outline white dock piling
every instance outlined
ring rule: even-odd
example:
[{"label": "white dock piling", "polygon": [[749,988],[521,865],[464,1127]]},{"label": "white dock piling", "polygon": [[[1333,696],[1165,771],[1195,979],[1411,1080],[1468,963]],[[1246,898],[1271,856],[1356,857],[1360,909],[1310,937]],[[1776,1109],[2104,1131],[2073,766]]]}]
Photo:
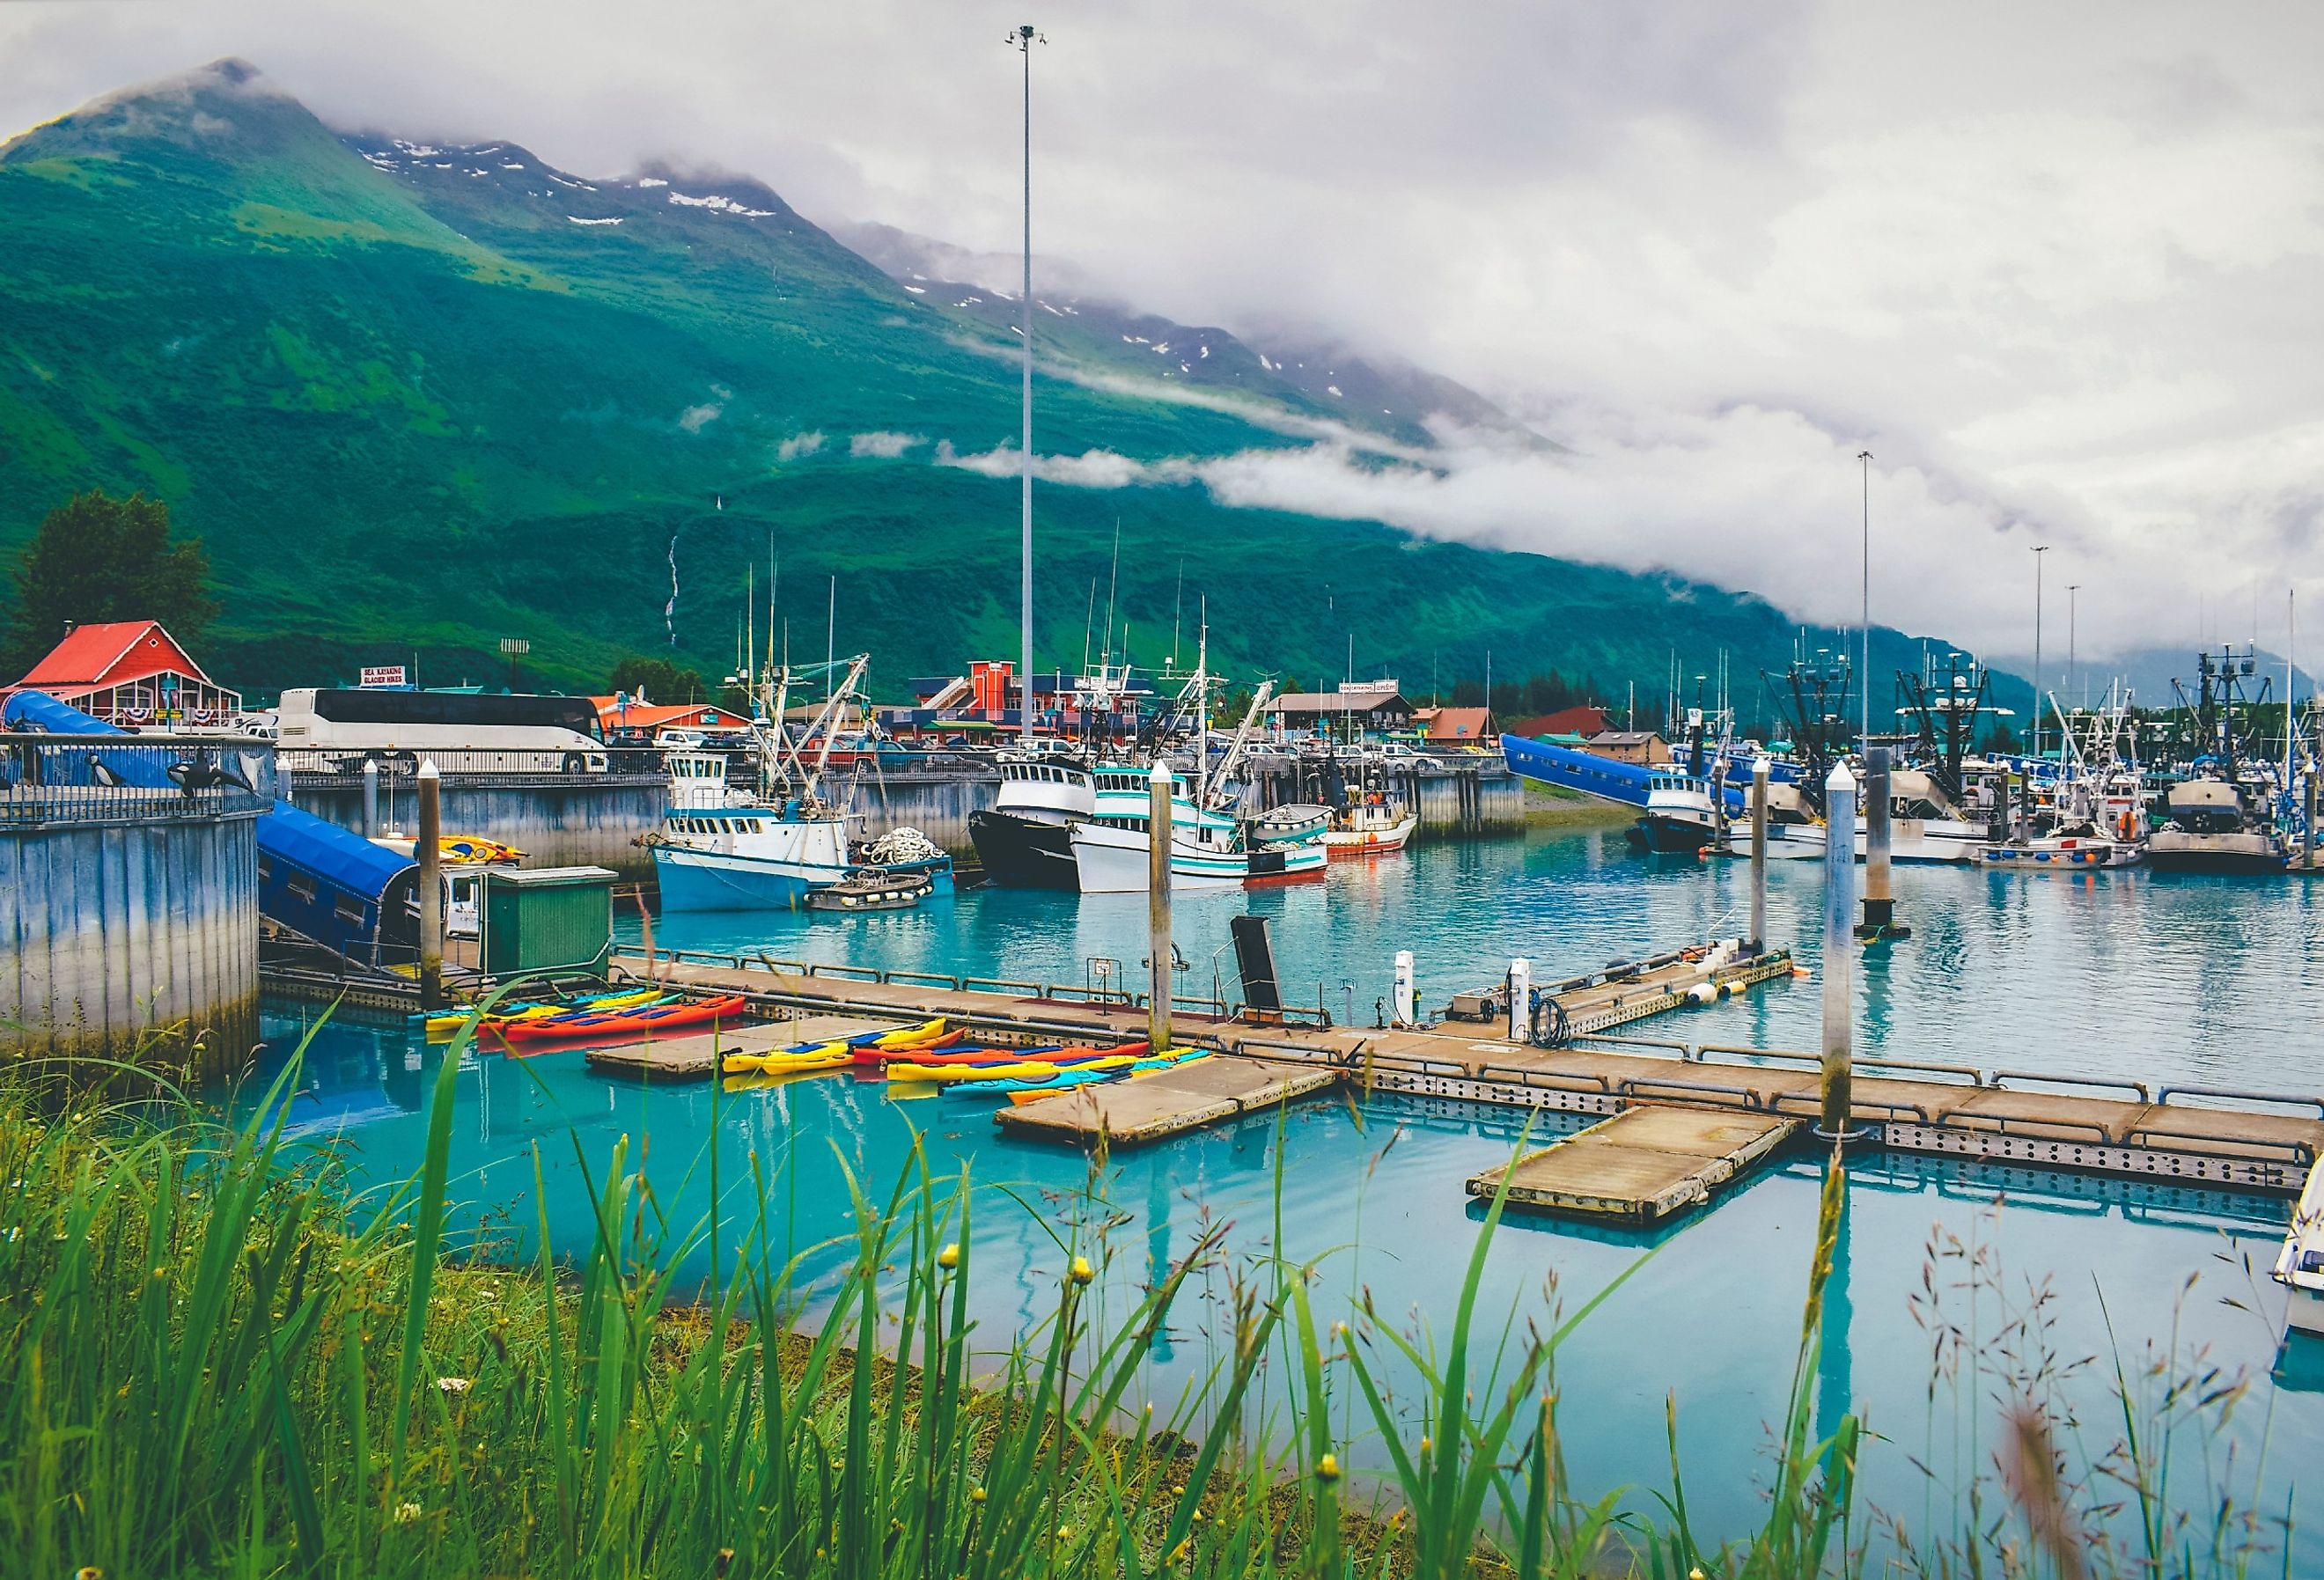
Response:
[{"label": "white dock piling", "polygon": [[1766,876],[1770,761],[1764,754],[1754,760],[1750,797],[1750,943],[1755,955],[1766,949]]},{"label": "white dock piling", "polygon": [[1851,1119],[1852,994],[1856,866],[1853,859],[1857,818],[1857,783],[1844,762],[1835,766],[1826,781],[1826,899],[1822,953],[1821,1124],[1817,1134],[1836,1143],[1849,1137]]},{"label": "white dock piling", "polygon": [[421,1010],[426,1011],[440,1008],[445,1003],[442,988],[443,907],[440,854],[440,773],[431,759],[421,763],[418,772],[418,827],[415,853],[419,867],[418,882],[420,908],[418,975]]},{"label": "white dock piling", "polygon": [[1148,1039],[1151,1052],[1158,1054],[1171,1047],[1172,994],[1171,850],[1174,832],[1172,804],[1173,778],[1166,762],[1157,762],[1149,773],[1149,998]]},{"label": "white dock piling", "polygon": [[379,767],[376,759],[367,757],[363,764],[362,810],[361,832],[365,839],[376,838],[380,829],[378,799],[379,781]]},{"label": "white dock piling", "polygon": [[1404,1026],[1417,1024],[1415,960],[1414,952],[1401,949],[1394,956],[1394,981],[1392,993],[1393,1020],[1396,1025]]},{"label": "white dock piling", "polygon": [[1508,1036],[1511,1041],[1527,1042],[1531,1040],[1532,1003],[1530,959],[1517,956],[1510,961],[1508,981]]}]

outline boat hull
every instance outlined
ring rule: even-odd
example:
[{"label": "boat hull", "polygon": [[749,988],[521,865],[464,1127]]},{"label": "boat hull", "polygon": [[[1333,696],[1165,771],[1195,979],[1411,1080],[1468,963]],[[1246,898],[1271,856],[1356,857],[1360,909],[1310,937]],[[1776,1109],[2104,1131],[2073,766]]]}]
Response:
[{"label": "boat hull", "polygon": [[2167,827],[2153,831],[2147,843],[2148,864],[2159,872],[2228,874],[2263,874],[2284,872],[2289,863],[2283,847],[2269,834],[2255,832],[2194,833]]},{"label": "boat hull", "polygon": [[2027,845],[1991,845],[1977,850],[1976,864],[1990,868],[2043,873],[2072,873],[2126,868],[2138,864],[2144,858],[2142,847],[2107,841],[2081,841],[2070,845],[2048,843]]},{"label": "boat hull", "polygon": [[[1314,841],[1289,848],[1244,852],[1211,850],[1185,840],[1174,840],[1171,855],[1171,886],[1174,892],[1240,887],[1247,884],[1293,882],[1323,874],[1328,848]],[[1074,826],[1071,834],[1081,892],[1087,893],[1144,892],[1150,887],[1150,853],[1146,831],[1085,823]]]},{"label": "boat hull", "polygon": [[660,908],[664,912],[790,909],[802,905],[810,890],[837,882],[844,874],[844,868],[823,868],[724,853],[674,850],[658,846],[654,852]]},{"label": "boat hull", "polygon": [[1625,836],[1636,847],[1655,854],[1696,854],[1717,842],[1715,833],[1706,821],[1651,813],[1634,822]]},{"label": "boat hull", "polygon": [[1075,892],[1080,886],[1069,824],[1047,822],[1001,810],[979,810],[969,817],[969,835],[990,882],[1004,887]]},{"label": "boat hull", "polygon": [[1355,830],[1329,829],[1321,837],[1330,858],[1351,858],[1394,853],[1403,850],[1416,829],[1417,818],[1408,814],[1388,828]]},{"label": "boat hull", "polygon": [[[1900,819],[1891,827],[1891,861],[1900,864],[1971,864],[1978,852],[1990,844],[1985,828],[1963,823],[1938,823],[1934,820]],[[1825,856],[1826,829],[1823,824],[1769,824],[1766,853],[1771,859],[1821,859]],[[1750,827],[1748,822],[1729,825],[1727,847],[1729,854],[1748,857],[1751,847]],[[1858,862],[1866,858],[1866,833],[1860,826],[1856,834],[1855,855]]]}]

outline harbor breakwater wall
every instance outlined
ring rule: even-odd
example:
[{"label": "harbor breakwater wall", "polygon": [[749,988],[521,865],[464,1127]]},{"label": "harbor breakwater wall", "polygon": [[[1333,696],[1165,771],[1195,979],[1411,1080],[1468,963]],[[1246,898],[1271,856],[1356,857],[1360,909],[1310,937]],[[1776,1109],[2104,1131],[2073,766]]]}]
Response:
[{"label": "harbor breakwater wall", "polygon": [[136,1058],[155,1067],[191,1064],[203,1074],[236,1067],[258,1039],[259,908],[255,827],[267,803],[255,797],[177,801],[175,792],[121,792],[108,809],[94,787],[76,787],[76,804],[42,806],[17,787],[0,799],[0,1037],[31,1057]]},{"label": "harbor breakwater wall", "polygon": [[[660,825],[669,805],[668,778],[660,773],[581,774],[447,772],[440,781],[443,831],[487,837],[521,848],[528,866],[600,865],[633,878],[651,872],[651,857],[637,840]],[[343,828],[363,833],[364,789],[358,774],[301,772],[290,775],[292,804]],[[382,775],[377,790],[379,829],[409,836],[418,827],[417,786],[406,775]]]}]

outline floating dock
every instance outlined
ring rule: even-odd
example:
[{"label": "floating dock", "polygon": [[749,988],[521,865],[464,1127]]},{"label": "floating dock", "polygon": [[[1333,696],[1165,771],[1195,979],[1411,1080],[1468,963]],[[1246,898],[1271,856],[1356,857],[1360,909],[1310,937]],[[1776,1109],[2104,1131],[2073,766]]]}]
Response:
[{"label": "floating dock", "polygon": [[[1251,1023],[1183,1013],[1173,1018],[1173,1041],[1226,1054],[1191,1067],[1002,1111],[1011,1132],[1093,1147],[1157,1141],[1276,1104],[1336,1092],[1357,1097],[1385,1092],[1609,1117],[1646,1104],[1775,1120],[1815,1119],[1820,1110],[1819,1059],[1813,1054],[1591,1033],[1556,1048],[1510,1039],[1491,1023],[1379,1029]],[[1900,1150],[2297,1197],[2324,1149],[2324,1099],[2024,1073],[1888,1058],[1856,1061],[1852,1115],[1873,1144]],[[669,956],[618,957],[621,972],[678,987],[745,994],[769,1009],[909,1021],[944,1014],[991,1043],[1130,1040],[1144,1034],[1146,1012],[1125,998],[1063,986],[834,968],[742,956]]]},{"label": "floating dock", "polygon": [[1001,1109],[996,1117],[1002,1129],[1025,1136],[1082,1145],[1102,1136],[1111,1144],[1130,1145],[1154,1141],[1248,1113],[1284,1104],[1337,1085],[1341,1076],[1334,1070],[1281,1066],[1264,1060],[1213,1057],[1127,1081],[1084,1086],[1034,1104]]},{"label": "floating dock", "polygon": [[1644,1105],[1634,1107],[1513,1162],[1476,1175],[1466,1183],[1469,1195],[1490,1200],[1506,1186],[1508,1206],[1648,1226],[1702,1205],[1788,1140],[1803,1122],[1758,1114],[1732,1114],[1707,1109]]}]

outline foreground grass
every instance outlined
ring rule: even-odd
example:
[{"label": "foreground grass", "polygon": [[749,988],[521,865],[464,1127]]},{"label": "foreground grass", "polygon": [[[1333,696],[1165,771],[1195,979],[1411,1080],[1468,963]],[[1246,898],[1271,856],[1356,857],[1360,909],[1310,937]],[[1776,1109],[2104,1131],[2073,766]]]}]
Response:
[{"label": "foreground grass", "polygon": [[[1763,1528],[1723,1548],[1696,1540],[1676,1484],[1650,1517],[1572,1496],[1558,1446],[1552,1376],[1561,1329],[1508,1346],[1475,1321],[1479,1275],[1499,1208],[1488,1216],[1443,1348],[1369,1320],[1319,1322],[1305,1267],[1270,1263],[1236,1284],[1227,1351],[1192,1396],[1160,1419],[1132,1393],[1149,1346],[1194,1270],[1214,1263],[1216,1237],[1202,1241],[1130,1312],[1099,1324],[1086,1298],[1094,1272],[1076,1248],[1036,1330],[972,1346],[969,1189],[914,1167],[873,1199],[859,1191],[849,1263],[807,1306],[763,1220],[742,1265],[716,1268],[700,1303],[678,1305],[669,1268],[720,1240],[668,1229],[622,1147],[595,1194],[591,1244],[524,1270],[476,1266],[447,1234],[454,1057],[445,1058],[431,1095],[424,1167],[384,1197],[356,1202],[330,1153],[283,1144],[283,1082],[238,1130],[183,1109],[162,1120],[43,1107],[23,1086],[0,1091],[0,1572],[34,1575],[770,1575],[897,1577],[1413,1575],[1799,1576],[1865,1573],[1867,1533],[1854,1490],[1860,1424],[1812,1433],[1813,1356],[1843,1181],[1831,1171],[1803,1318],[1799,1369],[1776,1437]],[[1883,1573],[2240,1575],[2260,1545],[2154,1518],[2151,1538],[2116,1561],[2089,1524],[2038,1415],[2019,1425],[2010,1508],[1963,1510],[1960,1532],[1883,1541]],[[1343,1473],[1332,1422],[1352,1401],[1389,1474],[1360,1495]],[[1389,1372],[1419,1377],[1418,1396],[1390,1397]]]}]

